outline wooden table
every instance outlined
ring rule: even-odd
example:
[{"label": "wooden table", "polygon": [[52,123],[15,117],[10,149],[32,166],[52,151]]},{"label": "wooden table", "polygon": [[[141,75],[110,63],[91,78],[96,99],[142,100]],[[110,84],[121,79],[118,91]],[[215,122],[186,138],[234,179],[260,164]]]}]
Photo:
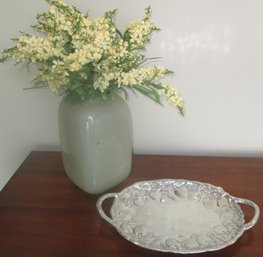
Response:
[{"label": "wooden table", "polygon": [[[90,195],[80,190],[71,183],[64,173],[60,153],[54,152],[32,152],[24,162],[9,183],[0,193],[0,257],[82,257],[86,256],[99,257],[105,256],[120,257],[130,256],[134,257],[143,256],[175,256],[170,253],[163,253],[141,248],[129,242],[120,236],[114,228],[100,217],[96,209],[96,203],[98,196]],[[220,186],[232,195],[253,200],[263,211],[263,158],[233,158],[211,157],[192,157],[141,155],[135,155],[133,159],[133,167],[130,177],[120,185],[110,190],[110,192],[117,192],[136,181],[164,178],[180,178],[205,182]],[[241,238],[234,244],[222,250],[200,254],[182,255],[180,256],[225,257],[263,257],[263,222],[262,214],[257,224],[251,229],[245,232]],[[250,208],[245,208],[246,220],[251,219],[253,213]]]}]

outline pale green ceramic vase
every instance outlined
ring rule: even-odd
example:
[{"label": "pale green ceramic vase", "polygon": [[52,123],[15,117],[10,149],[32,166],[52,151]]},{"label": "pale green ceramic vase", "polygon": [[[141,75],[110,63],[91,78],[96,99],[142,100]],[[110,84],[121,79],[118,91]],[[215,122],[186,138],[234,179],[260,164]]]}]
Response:
[{"label": "pale green ceramic vase", "polygon": [[83,102],[75,101],[71,96],[67,96],[62,99],[59,108],[59,129],[63,163],[67,175],[73,183],[86,192],[92,194],[99,194],[115,186],[127,178],[131,170],[132,156],[132,121],[129,107],[125,101],[118,95],[115,99],[107,100],[103,100],[98,98]]}]

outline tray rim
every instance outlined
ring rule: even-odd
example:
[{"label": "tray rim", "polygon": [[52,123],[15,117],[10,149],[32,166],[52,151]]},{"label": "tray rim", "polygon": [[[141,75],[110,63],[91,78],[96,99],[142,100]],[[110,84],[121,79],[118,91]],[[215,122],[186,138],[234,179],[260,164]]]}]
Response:
[{"label": "tray rim", "polygon": [[[112,225],[117,231],[120,235],[130,242],[134,244],[143,248],[161,252],[168,252],[182,254],[189,254],[207,252],[219,250],[224,248],[233,244],[242,236],[245,231],[249,229],[255,225],[259,218],[260,210],[257,204],[250,200],[237,197],[231,195],[222,188],[209,183],[192,180],[180,179],[167,179],[159,179],[140,181],[134,183],[126,187],[117,193],[108,193],[103,195],[98,199],[96,207],[98,211],[102,218]],[[248,205],[254,209],[254,215],[250,222],[244,223],[243,225],[235,236],[235,237],[221,245],[204,249],[200,248],[201,249],[185,250],[180,250],[174,249],[174,250],[162,248],[150,247],[149,245],[143,244],[126,235],[116,224],[114,220],[105,214],[102,208],[102,202],[109,198],[114,198],[110,211],[111,216],[112,215],[111,211],[114,204],[121,195],[130,188],[134,188],[139,185],[147,183],[163,183],[165,182],[171,183],[173,182],[192,183],[211,187],[216,189],[220,191],[221,193],[226,195],[232,200],[239,206],[239,204],[243,204]],[[244,217],[244,211],[240,208],[240,209]]]}]

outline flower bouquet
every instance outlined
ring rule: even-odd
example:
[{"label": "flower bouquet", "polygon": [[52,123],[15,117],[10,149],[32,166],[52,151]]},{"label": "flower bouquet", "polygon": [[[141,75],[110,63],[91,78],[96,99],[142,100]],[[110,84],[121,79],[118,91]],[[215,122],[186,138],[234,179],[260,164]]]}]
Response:
[{"label": "flower bouquet", "polygon": [[45,0],[50,6],[50,11],[37,15],[37,24],[31,27],[37,32],[33,35],[23,32],[19,38],[14,39],[14,45],[4,50],[0,63],[10,59],[15,59],[17,63],[35,64],[38,72],[32,80],[35,87],[48,87],[54,94],[63,95],[58,112],[58,120],[61,150],[65,172],[74,184],[88,193],[98,194],[116,185],[125,179],[130,173],[132,161],[132,145],[133,147],[131,113],[127,104],[119,94],[123,92],[126,97],[128,96],[127,90],[138,91],[161,105],[163,99],[178,109],[183,116],[183,101],[175,88],[160,81],[167,75],[173,72],[160,66],[149,66],[150,61],[157,58],[147,58],[143,53],[144,47],[150,40],[152,33],[159,30],[151,21],[151,8],[146,8],[143,18],[128,25],[123,33],[116,27],[114,21],[116,10],[107,11],[102,17],[94,19],[60,0]]},{"label": "flower bouquet", "polygon": [[148,61],[156,58],[147,58],[143,53],[145,46],[150,40],[152,33],[159,30],[151,21],[151,8],[146,8],[143,18],[128,25],[123,33],[115,26],[114,19],[117,10],[108,11],[101,17],[93,19],[88,15],[81,12],[76,8],[68,5],[62,0],[45,0],[51,6],[49,11],[37,15],[37,24],[31,27],[37,32],[33,35],[22,32],[20,37],[13,39],[14,45],[4,50],[0,62],[13,58],[19,63],[35,64],[39,73],[32,79],[34,87],[47,87],[54,93],[60,95],[73,95],[81,101],[97,98],[107,99],[114,96],[121,91],[127,96],[127,90],[138,91],[158,103],[162,103],[162,97],[167,102],[178,109],[183,115],[183,101],[178,92],[175,88],[161,81],[165,76],[173,72],[160,66],[147,66]]}]

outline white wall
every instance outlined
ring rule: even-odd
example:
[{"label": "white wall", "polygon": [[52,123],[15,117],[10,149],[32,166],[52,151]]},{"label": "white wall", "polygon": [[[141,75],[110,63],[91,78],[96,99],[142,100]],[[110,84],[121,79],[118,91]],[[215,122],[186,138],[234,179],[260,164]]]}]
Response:
[{"label": "white wall", "polygon": [[[186,115],[183,119],[171,107],[161,107],[142,96],[131,96],[129,102],[133,114],[134,130],[134,152],[140,153],[185,154],[208,155],[263,156],[263,52],[262,48],[263,44],[263,0],[257,0],[154,0],[96,0],[91,1],[81,0],[68,0],[67,2],[76,6],[83,11],[88,11],[94,17],[101,15],[108,9],[118,9],[117,23],[122,27],[142,15],[145,7],[151,4],[153,11],[153,20],[163,30],[154,36],[148,50],[149,56],[162,56],[162,65],[175,71],[176,76],[167,80],[180,90],[186,102]],[[0,189],[3,186],[31,150],[36,149],[59,149],[59,143],[57,127],[57,107],[60,99],[45,90],[26,92],[21,89],[30,86],[30,76],[26,70],[8,63],[0,66]],[[18,31],[30,31],[29,26],[35,22],[35,14],[49,9],[44,0],[0,0],[0,49],[10,46],[10,38],[18,36]]]}]

